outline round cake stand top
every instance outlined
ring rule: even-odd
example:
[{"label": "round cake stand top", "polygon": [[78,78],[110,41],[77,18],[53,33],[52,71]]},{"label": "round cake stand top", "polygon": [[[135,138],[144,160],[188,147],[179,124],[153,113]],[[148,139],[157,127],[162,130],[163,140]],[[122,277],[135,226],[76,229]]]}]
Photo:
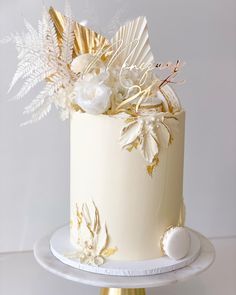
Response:
[{"label": "round cake stand top", "polygon": [[198,233],[201,244],[201,251],[199,256],[193,263],[188,266],[178,270],[167,273],[156,275],[133,277],[124,277],[104,275],[92,273],[76,269],[61,262],[51,253],[50,246],[50,235],[44,237],[35,243],[34,250],[35,258],[42,267],[60,277],[80,283],[103,288],[149,288],[162,286],[171,284],[172,283],[185,280],[202,272],[208,268],[214,261],[215,256],[215,252],[214,248],[208,239],[199,234]]}]

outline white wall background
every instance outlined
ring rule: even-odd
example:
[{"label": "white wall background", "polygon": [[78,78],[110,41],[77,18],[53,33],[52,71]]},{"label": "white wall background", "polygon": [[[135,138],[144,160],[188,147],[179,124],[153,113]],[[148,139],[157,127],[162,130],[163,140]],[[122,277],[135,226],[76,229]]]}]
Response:
[{"label": "white wall background", "polygon": [[[79,1],[71,0],[75,16],[80,20],[84,19],[88,11],[86,2],[94,8],[89,13],[96,16],[99,31],[108,25],[117,8],[124,7],[124,20],[141,14],[148,16],[151,43],[157,61],[175,60],[179,58],[187,62],[183,75],[187,82],[184,86],[177,86],[177,91],[187,112],[185,165],[185,193],[188,225],[209,236],[223,236],[236,235],[236,117],[235,113],[236,105],[236,20],[235,16],[236,4],[235,0],[200,0],[196,1],[182,0],[131,0],[127,1],[121,0]],[[7,88],[16,67],[16,54],[13,45],[0,46],[0,252],[14,251],[31,249],[34,241],[42,235],[69,220],[69,123],[61,123],[55,111],[43,121],[35,125],[23,128],[18,127],[20,123],[25,120],[21,113],[26,102],[8,102]],[[24,17],[35,24],[41,13],[42,4],[52,4],[59,9],[63,9],[63,1],[19,0],[0,0],[0,39],[11,32],[22,31]],[[28,98],[33,98],[36,90]]]}]

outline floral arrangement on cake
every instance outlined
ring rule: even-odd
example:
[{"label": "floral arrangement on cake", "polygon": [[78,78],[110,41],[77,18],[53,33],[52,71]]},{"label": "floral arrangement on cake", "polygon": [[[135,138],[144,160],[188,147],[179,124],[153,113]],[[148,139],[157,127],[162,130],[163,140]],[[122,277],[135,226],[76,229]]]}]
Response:
[{"label": "floral arrangement on cake", "polygon": [[[54,105],[59,111],[62,119],[69,118],[70,114],[74,112],[88,113],[95,115],[120,116],[124,121],[124,126],[121,132],[120,143],[122,148],[129,150],[139,149],[146,162],[148,172],[150,176],[158,163],[158,155],[161,147],[166,147],[172,142],[174,130],[178,123],[175,114],[182,109],[179,103],[168,84],[176,83],[174,80],[182,65],[179,61],[175,63],[155,63],[151,50],[148,37],[147,22],[145,17],[139,17],[127,23],[121,27],[111,40],[74,21],[70,7],[66,4],[65,15],[60,13],[54,9],[44,10],[42,19],[38,23],[38,29],[35,28],[25,20],[26,31],[21,34],[13,34],[3,41],[8,42],[14,42],[18,53],[18,66],[10,87],[10,91],[20,78],[24,81],[23,85],[15,98],[20,99],[27,95],[31,89],[43,81],[44,86],[41,91],[24,110],[24,114],[31,114],[31,119],[24,124],[32,123],[40,120],[48,114]],[[162,79],[156,74],[156,70],[168,72],[166,76]]]}]

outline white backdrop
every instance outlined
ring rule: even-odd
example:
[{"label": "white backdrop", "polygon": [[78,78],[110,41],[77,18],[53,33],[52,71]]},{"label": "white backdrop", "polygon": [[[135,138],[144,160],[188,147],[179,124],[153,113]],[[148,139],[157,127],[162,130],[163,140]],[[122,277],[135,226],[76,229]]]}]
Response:
[{"label": "white backdrop", "polygon": [[[157,62],[162,61],[181,59],[187,62],[183,75],[187,82],[184,86],[177,86],[176,89],[187,112],[185,166],[185,182],[184,187],[187,212],[187,224],[209,236],[223,236],[236,235],[236,118],[235,114],[236,102],[235,92],[236,78],[236,20],[235,16],[236,4],[235,0],[200,0],[196,1],[182,0],[139,0],[121,1],[116,0],[84,1],[71,0],[75,16],[80,20],[84,19],[88,13],[97,20],[99,31],[107,25],[118,8],[123,7],[124,20],[141,14],[148,16],[151,43]],[[20,129],[19,124],[25,120],[21,113],[27,101],[15,102],[8,102],[7,88],[16,67],[16,53],[13,45],[0,46],[0,252],[31,249],[34,241],[42,235],[69,220],[69,129],[68,122],[64,123],[59,120],[55,111],[41,123]],[[19,0],[0,0],[0,39],[11,32],[22,31],[24,17],[35,24],[40,15],[43,2],[47,5],[52,4],[59,9],[63,9],[63,1]],[[89,12],[89,5],[95,7]],[[34,90],[28,98],[34,97]]]}]

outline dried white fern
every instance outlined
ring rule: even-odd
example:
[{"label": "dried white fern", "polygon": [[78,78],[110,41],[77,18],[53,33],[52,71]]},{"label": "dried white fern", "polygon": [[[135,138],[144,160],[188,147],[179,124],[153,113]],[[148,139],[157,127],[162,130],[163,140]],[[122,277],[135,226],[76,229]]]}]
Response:
[{"label": "dried white fern", "polygon": [[72,61],[73,57],[72,57],[74,41],[75,37],[74,32],[74,27],[75,23],[72,18],[72,14],[71,9],[67,1],[66,2],[65,13],[66,19],[66,23],[62,38],[63,38],[63,42],[61,52],[61,58],[65,63],[70,64]]},{"label": "dried white fern", "polygon": [[71,71],[69,66],[72,61],[74,38],[74,21],[72,20],[71,11],[68,5],[66,7],[66,22],[62,40],[62,44],[59,44],[55,27],[52,19],[48,11],[44,10],[42,20],[38,22],[38,27],[36,30],[29,22],[25,21],[25,25],[26,31],[22,34],[13,34],[1,41],[3,43],[14,42],[18,55],[18,66],[9,88],[9,92],[21,78],[24,83],[14,98],[19,99],[25,97],[38,83],[45,82],[45,86],[36,98],[33,99],[29,106],[25,107],[24,114],[32,114],[32,118],[26,124],[38,121],[47,115],[50,111],[53,103],[64,111],[70,106],[66,101],[66,97],[64,97],[64,105],[56,101],[60,91],[60,96],[69,94],[65,91],[61,91],[61,89],[71,88],[76,78]]}]

